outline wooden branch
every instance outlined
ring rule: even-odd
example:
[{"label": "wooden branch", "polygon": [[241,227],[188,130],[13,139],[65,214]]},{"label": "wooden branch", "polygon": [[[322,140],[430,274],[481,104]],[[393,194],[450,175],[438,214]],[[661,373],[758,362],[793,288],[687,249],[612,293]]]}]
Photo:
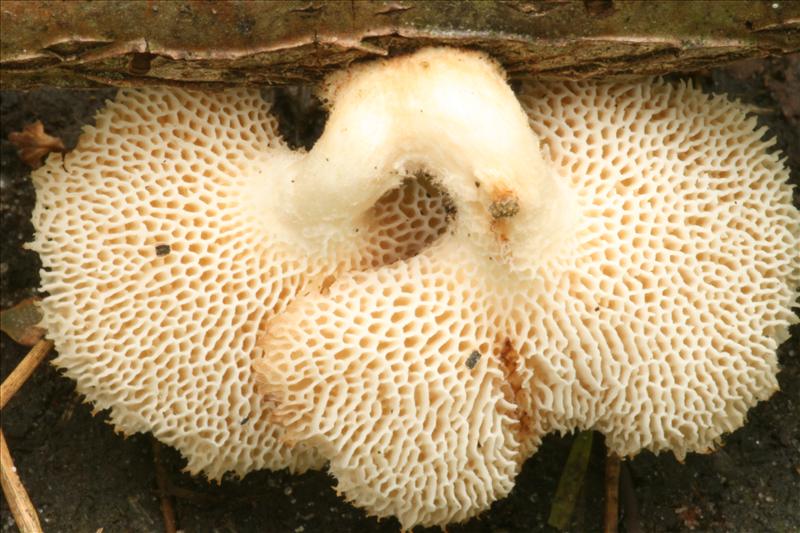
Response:
[{"label": "wooden branch", "polygon": [[623,507],[623,514],[624,518],[623,523],[626,533],[644,533],[641,523],[637,501],[630,470],[626,461],[621,461],[620,466],[620,487],[619,489],[620,497]]},{"label": "wooden branch", "polygon": [[612,452],[606,456],[605,463],[605,504],[604,527],[604,533],[618,533],[619,504],[620,468],[620,458]]},{"label": "wooden branch", "polygon": [[26,381],[47,355],[53,347],[52,341],[44,339],[38,341],[23,359],[0,386],[0,409],[2,409],[11,398]]},{"label": "wooden branch", "polygon": [[153,437],[151,437],[153,456],[157,486],[165,533],[177,533],[177,522],[170,492],[170,485],[167,472],[162,460],[161,453],[161,444]]},{"label": "wooden branch", "polygon": [[4,0],[0,9],[0,82],[3,88],[23,89],[44,85],[68,87],[129,86],[164,84],[194,87],[249,85],[298,84],[318,81],[327,73],[357,60],[404,52],[428,45],[451,45],[483,50],[498,58],[512,77],[535,75],[541,78],[583,78],[599,76],[657,74],[721,64],[739,58],[800,51],[800,2],[781,0],[728,0],[702,1],[662,0],[634,1],[609,0],[401,1],[224,1],[134,0],[119,2],[28,0]]},{"label": "wooden branch", "polygon": [[21,533],[41,533],[42,529],[35,509],[16,471],[7,443],[3,434],[0,429],[0,479],[2,490],[15,521]]}]

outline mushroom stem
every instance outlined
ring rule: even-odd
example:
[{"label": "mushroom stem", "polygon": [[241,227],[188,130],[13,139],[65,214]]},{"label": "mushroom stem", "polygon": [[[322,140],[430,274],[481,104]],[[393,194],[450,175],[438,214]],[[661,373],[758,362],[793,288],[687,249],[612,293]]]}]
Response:
[{"label": "mushroom stem", "polygon": [[[489,256],[499,257],[498,248],[516,236],[516,228],[541,227],[540,236],[519,235],[519,244],[505,247],[519,252],[520,247],[537,252],[564,238],[563,232],[573,225],[575,209],[570,206],[570,193],[542,159],[538,142],[517,99],[496,66],[480,55],[439,49],[355,69],[343,79],[341,75],[328,80],[328,99],[334,103],[323,135],[306,157],[296,162],[286,183],[285,206],[293,217],[321,228],[321,235],[328,236],[331,228],[347,229],[386,192],[400,185],[403,178],[426,171],[451,197],[458,213],[454,235],[486,235],[483,244],[471,238]],[[503,218],[502,228],[492,224]]]}]

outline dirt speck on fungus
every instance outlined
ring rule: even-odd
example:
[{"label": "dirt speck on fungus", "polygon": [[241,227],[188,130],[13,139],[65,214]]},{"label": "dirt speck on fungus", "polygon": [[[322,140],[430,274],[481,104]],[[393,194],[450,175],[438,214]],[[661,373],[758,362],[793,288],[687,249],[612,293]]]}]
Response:
[{"label": "dirt speck on fungus", "polygon": [[[44,531],[163,531],[150,439],[144,434],[125,439],[114,433],[101,412],[93,418],[91,406],[80,403],[72,383],[49,365],[42,365],[3,410],[2,425],[20,475],[40,515]],[[723,446],[713,454],[690,454],[682,465],[670,455],[645,452],[628,462],[644,532],[705,531],[797,531],[800,527],[800,378],[800,328],[794,327],[792,337],[779,350],[781,392],[751,410],[745,427],[724,438]],[[218,486],[180,472],[184,462],[174,450],[165,448],[164,458],[179,527],[185,531],[288,532],[397,532],[400,526],[394,519],[378,521],[336,497],[332,478],[322,471],[296,476],[286,472],[256,472],[240,480],[229,476]],[[21,248],[32,236],[30,213],[35,201],[28,169],[18,157],[7,135],[40,118],[49,134],[62,138],[68,149],[74,146],[81,128],[115,91],[38,90],[27,93],[0,91],[0,111],[3,117],[0,150],[0,305],[5,308],[36,294],[40,264],[37,255]],[[796,127],[795,100],[786,95],[800,94],[795,71],[798,59],[786,57],[692,75],[695,81],[708,90],[723,91],[754,105],[762,123],[768,127],[789,159],[794,183],[800,181],[800,134]],[[524,467],[511,494],[475,520],[447,527],[448,533],[552,531],[546,524],[550,506],[573,436],[550,436]],[[571,531],[602,531],[603,458],[602,439],[596,439],[588,475],[573,516]],[[292,101],[310,90],[283,91],[274,101],[283,117],[298,116],[297,108],[316,117],[314,127],[302,126],[284,132],[298,145],[311,144],[305,137],[318,135],[320,111],[306,110],[315,103]],[[5,378],[28,350],[0,334],[0,377]],[[16,531],[4,500],[0,506],[0,532]],[[415,533],[440,530],[416,528]]]}]

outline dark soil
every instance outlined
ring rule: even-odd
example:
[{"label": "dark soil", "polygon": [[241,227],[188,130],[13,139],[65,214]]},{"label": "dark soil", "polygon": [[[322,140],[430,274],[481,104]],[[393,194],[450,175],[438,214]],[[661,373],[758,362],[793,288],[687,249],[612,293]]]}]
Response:
[{"label": "dark soil", "polygon": [[[20,475],[37,508],[45,531],[72,532],[164,531],[157,494],[151,437],[143,434],[124,439],[74,393],[74,385],[49,365],[43,365],[3,411],[2,424]],[[748,425],[726,438],[724,448],[710,455],[690,455],[682,465],[671,456],[643,453],[625,464],[631,476],[643,532],[687,531],[800,532],[800,331],[795,327],[793,338],[781,348],[781,391],[752,410]],[[339,499],[332,488],[332,480],[324,471],[295,476],[285,472],[257,472],[242,480],[230,479],[217,486],[181,472],[183,461],[175,451],[165,448],[162,455],[173,491],[179,527],[188,532],[326,532],[399,531],[396,520],[377,521]],[[6,136],[40,118],[50,134],[61,136],[69,147],[75,144],[80,128],[113,92],[39,91],[25,93],[1,92],[2,127],[0,261],[0,305],[4,308],[37,292],[39,263],[36,255],[21,248],[33,233],[29,220],[34,198],[26,167],[20,161]],[[799,61],[786,58],[745,63],[725,70],[693,74],[694,80],[710,90],[725,91],[756,106],[763,123],[779,136],[778,147],[788,155],[795,183],[800,175]],[[551,436],[526,464],[511,495],[468,523],[447,528],[449,532],[513,532],[546,531],[550,505],[573,437]],[[603,446],[596,440],[587,480],[578,502],[571,530],[576,531],[602,531]],[[292,120],[308,114],[307,104],[292,99],[304,91],[284,91],[275,99],[285,123],[288,137],[306,145],[318,126],[292,129]],[[0,334],[2,377],[6,377],[27,351]],[[4,501],[0,528],[3,532],[16,530]]]}]

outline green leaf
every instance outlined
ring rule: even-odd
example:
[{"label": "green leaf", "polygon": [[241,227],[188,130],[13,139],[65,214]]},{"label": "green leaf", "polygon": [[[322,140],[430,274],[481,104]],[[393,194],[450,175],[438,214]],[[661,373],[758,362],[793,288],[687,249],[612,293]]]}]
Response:
[{"label": "green leaf", "polygon": [[591,453],[593,437],[593,431],[583,431],[576,436],[560,478],[557,490],[552,503],[548,524],[556,529],[563,530],[569,526],[574,508],[584,480]]}]

